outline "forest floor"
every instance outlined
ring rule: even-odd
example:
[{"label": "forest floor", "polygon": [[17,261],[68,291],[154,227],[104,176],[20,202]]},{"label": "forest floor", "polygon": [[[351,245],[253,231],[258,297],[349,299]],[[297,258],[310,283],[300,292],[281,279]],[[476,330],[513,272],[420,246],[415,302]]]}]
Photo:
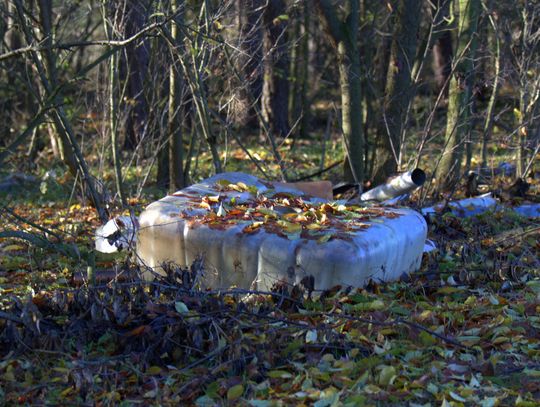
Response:
[{"label": "forest floor", "polygon": [[[490,212],[464,220],[448,213],[436,217],[429,223],[429,237],[439,249],[425,254],[420,270],[399,282],[370,285],[363,289],[336,288],[312,294],[307,287],[282,287],[274,292],[253,294],[246,300],[245,292],[212,292],[195,289],[188,282],[205,267],[197,263],[189,270],[171,268],[168,276],[150,283],[130,279],[91,287],[76,280],[92,261],[93,234],[99,223],[94,210],[73,200],[67,177],[41,183],[41,192],[30,192],[4,199],[0,229],[30,232],[39,237],[33,244],[14,238],[0,240],[0,405],[28,404],[33,405],[241,405],[262,406],[297,405],[334,406],[338,405],[483,406],[536,406],[540,397],[540,223],[508,211]],[[96,254],[95,270],[121,272],[131,277],[137,271],[127,252],[113,255]],[[157,195],[148,193],[130,201],[136,213]],[[296,160],[297,166],[313,167],[314,157],[307,155]]]}]

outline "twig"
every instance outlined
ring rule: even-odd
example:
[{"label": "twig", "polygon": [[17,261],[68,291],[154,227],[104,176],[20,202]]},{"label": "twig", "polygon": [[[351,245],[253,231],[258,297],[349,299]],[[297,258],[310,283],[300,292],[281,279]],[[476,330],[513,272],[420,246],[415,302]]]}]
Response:
[{"label": "twig", "polygon": [[391,321],[380,321],[348,315],[331,313],[324,314],[336,318],[341,318],[349,320],[371,324],[381,326],[393,326],[397,324],[402,324],[407,325],[426,332],[433,336],[438,338],[457,347],[464,348],[462,349],[473,350],[467,346],[462,344],[455,340],[447,337],[431,330],[417,323],[400,318],[395,319]]},{"label": "twig", "polygon": [[56,238],[60,242],[62,242],[62,238],[60,235],[53,231],[37,224],[29,220],[24,218],[17,214],[6,206],[5,206],[1,208],[8,213],[16,219],[37,229]]},{"label": "twig", "polygon": [[4,60],[19,56],[28,53],[56,50],[69,50],[73,48],[95,46],[124,47],[136,41],[151,31],[159,29],[175,17],[177,13],[173,13],[165,18],[161,21],[150,24],[139,31],[132,36],[122,40],[104,40],[84,41],[65,43],[60,43],[49,46],[39,45],[45,41],[43,41],[37,45],[30,45],[7,52],[0,55],[0,62]]},{"label": "twig", "polygon": [[469,350],[474,350],[453,339],[447,337],[425,327],[412,321],[408,321],[400,318],[395,320],[395,322],[407,325],[423,331],[446,342],[458,347]]},{"label": "twig", "polygon": [[297,182],[315,177],[324,173],[336,167],[344,162],[344,160],[343,159],[333,163],[327,167],[321,170],[319,170],[313,173],[299,177],[293,180],[290,181],[292,182]]},{"label": "twig", "polygon": [[0,310],[0,319],[8,320],[16,323],[25,324],[23,320],[19,317],[12,315]]}]

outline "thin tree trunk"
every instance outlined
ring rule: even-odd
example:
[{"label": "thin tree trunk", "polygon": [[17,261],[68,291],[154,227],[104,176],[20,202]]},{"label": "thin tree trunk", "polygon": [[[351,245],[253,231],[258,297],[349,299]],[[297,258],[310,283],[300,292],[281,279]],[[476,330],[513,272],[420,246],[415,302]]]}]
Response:
[{"label": "thin tree trunk", "polygon": [[316,4],[322,19],[327,28],[332,43],[337,50],[337,61],[339,72],[339,79],[341,95],[341,123],[347,154],[347,161],[344,168],[344,179],[351,182],[362,183],[364,176],[364,136],[362,122],[362,97],[361,78],[360,55],[357,38],[359,22],[359,0],[349,0],[345,3],[347,16],[343,22],[338,18],[337,11],[330,0],[317,0]]},{"label": "thin tree trunk", "polygon": [[436,178],[440,186],[444,189],[451,189],[459,179],[464,145],[469,138],[469,134],[472,128],[471,123],[474,79],[474,62],[477,46],[477,29],[480,10],[480,0],[455,0],[454,7],[458,14],[458,43],[454,73],[451,79],[449,91],[449,100],[445,138],[445,146],[442,158],[436,172]]},{"label": "thin tree trunk", "polygon": [[202,80],[202,73],[206,67],[200,55],[193,52],[191,56],[191,63],[188,59],[186,54],[177,49],[174,39],[171,37],[171,33],[164,27],[162,30],[164,35],[168,42],[168,44],[182,68],[183,75],[192,95],[192,99],[199,122],[201,126],[201,130],[210,150],[214,167],[216,173],[222,172],[222,166],[219,154],[216,135],[212,128],[212,124],[207,99],[206,90]]},{"label": "thin tree trunk", "polygon": [[[161,74],[150,79],[153,83],[161,82],[163,86],[155,87],[149,91],[149,105],[154,107],[150,110],[149,117],[149,121],[155,130],[153,133],[160,136],[154,137],[159,150],[158,154],[157,165],[156,183],[159,188],[167,191],[171,189],[170,179],[171,181],[170,167],[171,169],[170,156],[171,141],[170,126],[171,112],[168,112],[170,92],[170,66],[175,63],[159,57],[166,54],[166,48],[164,42],[156,38],[151,39],[150,56],[151,66],[161,72],[167,72],[168,75]],[[165,101],[166,105],[166,115],[160,114],[156,114],[157,106],[161,105]],[[166,78],[162,81],[160,77]]]},{"label": "thin tree trunk", "polygon": [[299,7],[297,3],[290,14],[290,23],[289,23],[291,34],[290,66],[289,68],[290,74],[290,88],[288,104],[289,121],[293,123],[295,122],[299,115],[299,110],[300,110],[298,97],[299,93],[299,80],[298,82],[299,71],[301,64],[300,60],[301,56],[299,51],[301,34],[301,21]]},{"label": "thin tree trunk", "polygon": [[291,68],[293,88],[289,95],[289,108],[290,122],[295,123],[300,120],[299,130],[298,132],[301,137],[307,137],[309,129],[310,111],[308,92],[308,76],[309,72],[308,68],[309,52],[309,32],[310,16],[308,2],[304,2],[298,6],[295,23],[294,34],[294,40],[296,41],[292,50],[291,61]]},{"label": "thin tree trunk", "polygon": [[414,95],[412,79],[412,71],[416,53],[418,33],[421,19],[421,0],[400,0],[398,4],[393,37],[387,74],[387,78],[382,113],[382,120],[378,127],[376,143],[376,158],[372,178],[374,186],[380,184],[397,171],[402,141],[402,135],[406,127],[408,109]]},{"label": "thin tree trunk", "polygon": [[[39,12],[44,44],[48,47],[51,47],[53,43],[52,20],[52,3],[45,0],[39,0]],[[75,176],[78,170],[76,159],[72,151],[69,147],[69,141],[67,136],[64,131],[59,131],[58,126],[55,126],[56,134],[59,136],[57,140],[59,145],[60,154],[63,161],[68,167],[71,173]],[[56,61],[55,56],[50,49],[43,52],[46,65],[47,84],[54,87],[57,82]],[[56,98],[55,103],[61,104],[60,98]],[[47,90],[47,86],[43,83],[44,88],[46,93],[50,93]],[[43,72],[44,78],[45,76],[45,72]]]},{"label": "thin tree trunk", "polygon": [[540,52],[540,13],[538,4],[534,2],[526,2],[521,10],[522,24],[521,28],[520,53],[518,64],[518,71],[520,79],[520,93],[519,112],[516,114],[519,124],[518,132],[517,177],[526,177],[527,144],[533,141],[540,143],[539,135],[540,129],[539,111],[540,109],[540,76],[530,74],[537,69],[539,62],[538,56]]},{"label": "thin tree trunk", "polygon": [[493,30],[488,36],[489,47],[494,53],[493,61],[494,65],[492,92],[491,93],[486,112],[486,118],[484,123],[482,143],[481,154],[481,168],[486,168],[487,164],[487,156],[488,144],[492,137],[493,124],[494,120],[494,110],[498,92],[500,79],[501,50],[500,46],[500,42],[497,24],[494,16],[490,15],[489,17],[490,24]]},{"label": "thin tree trunk", "polygon": [[[72,161],[67,161],[67,165],[72,175],[76,177],[80,171],[85,187],[87,195],[94,205],[102,222],[108,221],[108,215],[103,203],[103,196],[97,191],[95,181],[91,176],[81,151],[75,138],[73,130],[61,103],[60,96],[56,94],[52,118],[56,131],[65,142],[70,146],[66,149],[72,158]],[[56,63],[51,47],[45,47],[42,55],[47,64],[47,70],[43,65],[35,52],[31,53],[32,60],[35,65],[41,81],[44,91],[46,94],[44,99],[53,94],[57,87],[56,78]],[[51,3],[45,0],[40,0],[39,4],[40,8],[40,16],[44,33],[45,41],[49,41],[52,45],[52,34],[51,27],[52,15]],[[20,0],[14,0],[16,6],[17,12],[26,40],[27,44],[32,44],[34,40],[32,33],[26,22],[26,18],[23,6]]]},{"label": "thin tree trunk", "polygon": [[[169,72],[168,118],[167,132],[169,139],[169,163],[170,189],[177,190],[184,188],[186,185],[183,169],[183,131],[182,126],[183,122],[182,118],[183,114],[182,106],[183,86],[183,79],[179,72],[175,62],[171,61]],[[171,40],[179,44],[183,41],[179,40],[177,24],[182,24],[182,14],[180,14],[171,22]],[[183,7],[182,0],[171,0],[171,12],[175,13],[179,7]]]},{"label": "thin tree trunk", "polygon": [[[112,155],[115,177],[115,181],[117,192],[120,198],[122,205],[127,206],[127,200],[124,191],[122,176],[122,165],[119,151],[118,128],[118,96],[117,94],[119,81],[118,80],[118,57],[117,53],[113,53],[110,57],[109,64],[109,123],[111,139]],[[116,40],[114,27],[111,27],[112,21],[107,21],[105,12],[103,13],[104,23],[104,27],[108,40]]]},{"label": "thin tree trunk", "polygon": [[302,118],[300,124],[300,136],[304,138],[308,136],[309,132],[309,126],[311,118],[311,112],[308,92],[309,86],[309,43],[311,20],[308,2],[305,2],[302,11],[303,15],[302,36],[300,51],[302,58],[302,63],[298,79],[300,82],[300,102]]}]

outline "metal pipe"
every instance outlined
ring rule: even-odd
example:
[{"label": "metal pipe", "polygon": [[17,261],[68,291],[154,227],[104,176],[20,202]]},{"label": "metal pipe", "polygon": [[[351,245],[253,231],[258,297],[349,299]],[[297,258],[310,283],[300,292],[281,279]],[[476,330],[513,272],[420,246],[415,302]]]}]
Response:
[{"label": "metal pipe", "polygon": [[424,171],[418,168],[404,173],[393,178],[387,183],[374,188],[362,194],[360,198],[361,201],[368,201],[372,200],[379,201],[384,201],[408,193],[421,186],[426,181],[426,175]]}]

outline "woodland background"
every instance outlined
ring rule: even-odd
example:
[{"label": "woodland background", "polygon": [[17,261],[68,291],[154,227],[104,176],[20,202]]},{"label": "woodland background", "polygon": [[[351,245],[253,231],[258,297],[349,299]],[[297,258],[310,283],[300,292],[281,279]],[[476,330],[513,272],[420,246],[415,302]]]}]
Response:
[{"label": "woodland background", "polygon": [[[517,177],[526,175],[538,150],[538,5],[534,2],[436,1],[363,2],[359,1],[254,1],[143,2],[4,2],[2,25],[2,90],[1,161],[6,169],[47,170],[56,163],[83,182],[86,194],[102,214],[107,200],[118,196],[122,203],[149,184],[173,191],[214,171],[234,170],[244,166],[264,177],[294,180],[345,159],[342,176],[335,170],[333,179],[378,184],[397,171],[419,166],[428,169],[443,188],[448,189],[467,171],[495,165],[504,159],[517,165]],[[302,154],[314,155],[302,166]],[[27,157],[14,155],[24,149]]]},{"label": "woodland background", "polygon": [[478,0],[312,0],[233,0],[93,1],[1,0],[0,5],[0,180],[1,207],[0,310],[0,402],[115,403],[129,399],[162,404],[184,402],[265,405],[284,403],[334,403],[479,405],[533,405],[539,394],[538,301],[538,224],[505,211],[467,220],[444,215],[430,225],[430,236],[437,241],[440,251],[427,257],[415,280],[347,292],[337,289],[315,302],[305,288],[272,294],[269,299],[246,306],[238,293],[202,293],[180,283],[186,270],[175,270],[157,289],[132,282],[90,287],[82,276],[90,270],[130,270],[129,254],[105,257],[93,252],[91,237],[96,226],[118,213],[137,214],[146,203],[220,171],[244,171],[267,179],[291,181],[318,179],[350,182],[369,189],[397,172],[420,167],[428,172],[428,183],[413,197],[413,206],[472,193],[465,185],[473,170],[491,191],[507,191],[506,186],[520,179],[529,187],[502,196],[509,200],[536,199],[538,175],[535,171],[540,145],[540,1]]}]

